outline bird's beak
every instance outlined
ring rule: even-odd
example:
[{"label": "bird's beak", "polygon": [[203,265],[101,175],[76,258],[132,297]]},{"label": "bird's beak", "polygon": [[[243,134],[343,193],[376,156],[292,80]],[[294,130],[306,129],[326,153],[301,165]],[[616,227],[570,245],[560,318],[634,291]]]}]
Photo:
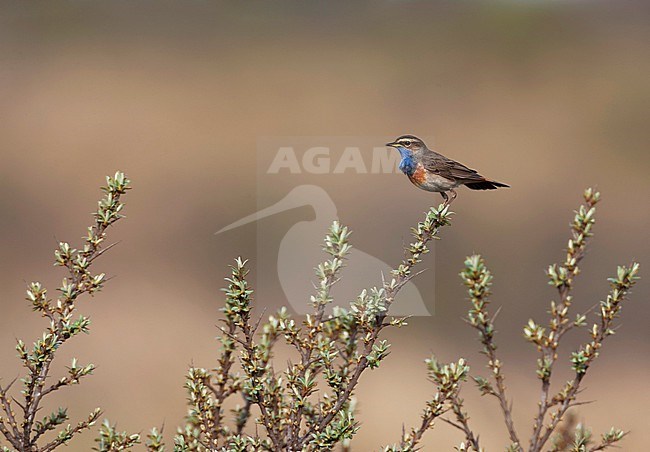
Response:
[{"label": "bird's beak", "polygon": [[396,147],[399,145],[395,142],[389,142],[391,143],[387,143],[384,145],[391,147]]}]

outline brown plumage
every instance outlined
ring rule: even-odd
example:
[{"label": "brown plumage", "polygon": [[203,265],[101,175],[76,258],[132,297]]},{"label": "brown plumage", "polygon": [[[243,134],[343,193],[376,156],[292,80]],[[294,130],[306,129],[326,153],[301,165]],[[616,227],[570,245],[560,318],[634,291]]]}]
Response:
[{"label": "brown plumage", "polygon": [[409,178],[413,184],[424,190],[440,193],[447,204],[451,202],[457,195],[454,188],[464,185],[473,190],[490,190],[502,187],[510,187],[506,184],[485,178],[476,171],[460,163],[429,149],[423,141],[413,135],[404,135],[388,145],[397,149],[403,157],[399,167]]},{"label": "brown plumage", "polygon": [[487,179],[474,170],[458,162],[448,158],[443,155],[428,149],[422,141],[424,148],[421,152],[421,162],[426,171],[439,175],[447,179],[459,182],[459,185],[465,185],[469,188],[475,190],[482,190],[495,189],[499,187],[509,187],[508,185]]}]

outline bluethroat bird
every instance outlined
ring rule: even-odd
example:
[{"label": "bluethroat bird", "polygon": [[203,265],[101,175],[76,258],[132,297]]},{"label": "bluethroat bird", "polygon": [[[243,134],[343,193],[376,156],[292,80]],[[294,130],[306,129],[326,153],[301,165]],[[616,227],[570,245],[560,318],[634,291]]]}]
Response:
[{"label": "bluethroat bird", "polygon": [[434,151],[430,150],[422,140],[412,135],[404,135],[385,145],[395,148],[400,152],[401,158],[399,169],[405,174],[414,185],[423,190],[440,193],[443,198],[445,205],[449,205],[457,196],[455,188],[463,184],[473,190],[490,190],[502,187],[510,187],[505,184],[485,178],[476,171],[465,166]]}]

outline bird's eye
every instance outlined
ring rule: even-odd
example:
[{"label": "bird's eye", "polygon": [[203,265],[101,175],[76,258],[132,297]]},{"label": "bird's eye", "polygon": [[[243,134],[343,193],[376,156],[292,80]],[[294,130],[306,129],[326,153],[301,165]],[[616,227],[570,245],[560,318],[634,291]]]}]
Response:
[{"label": "bird's eye", "polygon": [[411,142],[410,140],[406,140],[402,142],[406,147],[410,147],[411,146]]}]

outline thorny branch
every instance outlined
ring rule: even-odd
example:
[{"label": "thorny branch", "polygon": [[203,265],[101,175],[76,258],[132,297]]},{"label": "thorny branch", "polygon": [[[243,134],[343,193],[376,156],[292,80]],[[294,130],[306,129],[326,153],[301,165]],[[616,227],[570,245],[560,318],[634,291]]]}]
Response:
[{"label": "thorny branch", "polygon": [[488,366],[491,371],[494,381],[494,385],[484,378],[476,377],[475,380],[481,392],[485,395],[492,395],[498,399],[512,446],[521,452],[523,451],[513,422],[510,403],[507,398],[506,393],[505,379],[502,369],[502,364],[497,355],[497,347],[494,341],[495,330],[493,320],[490,316],[487,307],[489,303],[490,288],[492,281],[492,275],[485,265],[482,257],[477,254],[467,258],[465,262],[465,269],[460,275],[468,289],[470,300],[472,306],[468,313],[468,323],[479,332],[480,341],[484,347],[482,351],[488,358]]},{"label": "thorny branch", "polygon": [[[600,199],[600,193],[588,188],[584,194],[585,202],[576,213],[571,227],[572,236],[568,243],[565,262],[561,265],[554,264],[548,268],[549,283],[557,288],[560,302],[551,301],[550,320],[547,330],[530,320],[524,331],[526,339],[536,345],[540,353],[537,374],[542,383],[540,400],[529,447],[530,452],[540,452],[569,408],[574,404],[582,381],[588,368],[596,357],[605,337],[613,334],[612,323],[620,311],[620,304],[624,299],[637,278],[639,265],[635,262],[629,267],[619,267],[617,277],[610,280],[612,288],[606,302],[601,302],[600,317],[600,325],[594,324],[591,331],[592,341],[579,351],[573,354],[572,362],[573,368],[576,373],[574,379],[568,382],[558,394],[551,396],[550,391],[551,378],[554,365],[557,359],[557,352],[561,339],[565,333],[574,327],[585,326],[586,314],[578,315],[575,321],[570,321],[568,314],[573,301],[572,292],[575,277],[580,273],[579,265],[585,255],[588,239],[593,235],[592,230],[595,220],[596,205]],[[549,424],[545,423],[549,410],[555,406],[559,407],[551,413]]]},{"label": "thorny branch", "polygon": [[[68,420],[67,411],[62,408],[38,422],[36,417],[45,396],[62,388],[74,384],[93,372],[94,365],[79,366],[74,358],[67,375],[46,387],[46,382],[50,375],[50,368],[57,350],[70,339],[81,332],[87,332],[90,323],[88,317],[80,316],[76,321],[72,318],[78,298],[84,294],[94,294],[102,288],[106,280],[104,273],[93,275],[90,270],[95,259],[113,246],[101,247],[106,239],[106,230],[122,217],[123,204],[120,199],[130,188],[130,182],[123,173],[117,172],[114,177],[107,177],[107,186],[102,188],[105,194],[98,204],[98,208],[94,215],[94,223],[89,227],[83,248],[79,250],[74,249],[67,243],[61,242],[55,253],[55,265],[66,267],[68,274],[59,290],[60,294],[55,302],[47,297],[47,290],[38,282],[30,283],[27,292],[27,300],[31,303],[33,310],[39,312],[49,320],[49,325],[42,337],[35,342],[31,350],[20,340],[17,345],[17,352],[28,374],[21,380],[24,387],[21,392],[24,399],[20,403],[7,395],[11,384],[4,388],[0,387],[0,406],[3,412],[0,418],[0,432],[11,445],[21,452],[43,452],[50,451],[67,442],[77,433],[90,427],[95,423],[100,413],[98,408],[85,420],[73,427],[69,425],[60,430],[55,439],[43,446],[38,445],[39,440],[46,431],[54,430]],[[18,420],[11,401],[22,408],[22,419]]]}]

